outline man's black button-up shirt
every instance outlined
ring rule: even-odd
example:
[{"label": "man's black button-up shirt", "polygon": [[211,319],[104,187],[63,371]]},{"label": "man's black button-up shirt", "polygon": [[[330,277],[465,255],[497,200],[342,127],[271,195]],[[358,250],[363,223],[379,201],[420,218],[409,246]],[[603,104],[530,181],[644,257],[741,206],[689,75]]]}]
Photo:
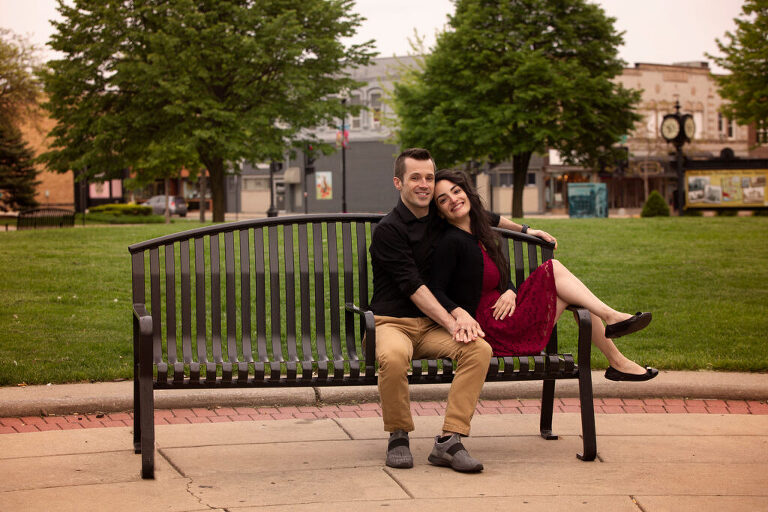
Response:
[{"label": "man's black button-up shirt", "polygon": [[[425,316],[409,298],[421,286],[429,282],[430,273],[429,269],[433,252],[442,235],[445,224],[438,216],[434,203],[430,204],[429,213],[424,217],[416,218],[400,199],[395,208],[379,222],[374,232],[370,248],[372,262],[374,291],[371,303],[371,309],[375,315],[399,317],[421,317]],[[491,225],[497,225],[500,219],[499,215],[491,214]]]}]

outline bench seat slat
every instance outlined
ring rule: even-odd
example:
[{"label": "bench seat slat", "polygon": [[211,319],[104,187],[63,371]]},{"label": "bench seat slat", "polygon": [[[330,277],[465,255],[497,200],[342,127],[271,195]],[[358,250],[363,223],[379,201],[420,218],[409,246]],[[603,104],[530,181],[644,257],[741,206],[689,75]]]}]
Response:
[{"label": "bench seat slat", "polygon": [[302,380],[311,380],[313,368],[312,362],[314,358],[312,352],[311,341],[310,288],[309,265],[309,255],[308,257],[309,243],[307,223],[299,223],[297,232],[298,240],[300,283],[300,310],[301,318],[300,322],[302,347]]},{"label": "bench seat slat", "polygon": [[[263,363],[268,361],[267,352],[266,327],[266,284],[264,250],[264,233],[262,228],[258,228],[253,231],[254,241],[253,240],[254,253],[254,270],[256,281],[256,333],[258,357],[256,358],[259,362]],[[263,379],[263,365],[262,363],[260,375]]]}]

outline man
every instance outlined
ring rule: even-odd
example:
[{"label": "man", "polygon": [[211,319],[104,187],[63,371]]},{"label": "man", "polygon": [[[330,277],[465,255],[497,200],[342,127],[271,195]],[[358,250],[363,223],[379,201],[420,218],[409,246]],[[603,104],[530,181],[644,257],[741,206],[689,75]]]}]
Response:
[{"label": "man", "polygon": [[[442,307],[427,287],[430,258],[441,233],[441,225],[432,202],[434,187],[435,164],[427,149],[413,148],[402,152],[395,161],[393,183],[401,195],[396,207],[380,221],[374,233],[370,249],[372,261],[374,294],[371,303],[376,322],[376,355],[379,366],[379,388],[385,430],[391,433],[388,443],[386,465],[395,468],[409,468],[414,465],[409,446],[408,432],[414,430],[410,407],[407,373],[413,358],[441,359],[449,358],[457,362],[457,368],[449,393],[442,435],[436,437],[434,447],[428,459],[432,463],[464,472],[477,472],[483,469],[482,463],[470,456],[460,441],[460,437],[469,435],[470,423],[487,372],[492,350],[482,338],[484,334],[475,320],[463,310],[457,310],[455,318]],[[490,213],[492,225],[521,232],[522,226]]]}]

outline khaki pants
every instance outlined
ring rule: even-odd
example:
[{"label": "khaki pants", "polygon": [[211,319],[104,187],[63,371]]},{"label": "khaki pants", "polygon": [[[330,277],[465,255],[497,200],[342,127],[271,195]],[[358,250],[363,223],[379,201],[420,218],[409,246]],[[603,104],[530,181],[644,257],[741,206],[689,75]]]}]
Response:
[{"label": "khaki pants", "polygon": [[385,430],[391,432],[401,429],[409,433],[415,429],[411,413],[407,374],[412,359],[432,359],[449,358],[457,362],[457,368],[449,393],[443,428],[444,431],[468,435],[470,431],[470,424],[487,372],[492,351],[491,347],[483,340],[479,339],[466,344],[454,341],[451,335],[443,328],[427,317],[416,318],[376,316],[376,357],[379,364],[378,382]]}]

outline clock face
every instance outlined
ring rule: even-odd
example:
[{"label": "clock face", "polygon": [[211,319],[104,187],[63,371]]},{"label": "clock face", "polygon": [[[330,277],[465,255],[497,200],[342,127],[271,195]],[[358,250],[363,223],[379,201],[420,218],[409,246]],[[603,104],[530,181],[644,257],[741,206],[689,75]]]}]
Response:
[{"label": "clock face", "polygon": [[680,132],[680,128],[679,123],[675,117],[665,117],[662,122],[661,127],[661,132],[663,137],[668,141],[676,138]]},{"label": "clock face", "polygon": [[685,135],[689,140],[693,138],[695,131],[695,122],[691,116],[687,116],[684,122],[684,131]]}]

